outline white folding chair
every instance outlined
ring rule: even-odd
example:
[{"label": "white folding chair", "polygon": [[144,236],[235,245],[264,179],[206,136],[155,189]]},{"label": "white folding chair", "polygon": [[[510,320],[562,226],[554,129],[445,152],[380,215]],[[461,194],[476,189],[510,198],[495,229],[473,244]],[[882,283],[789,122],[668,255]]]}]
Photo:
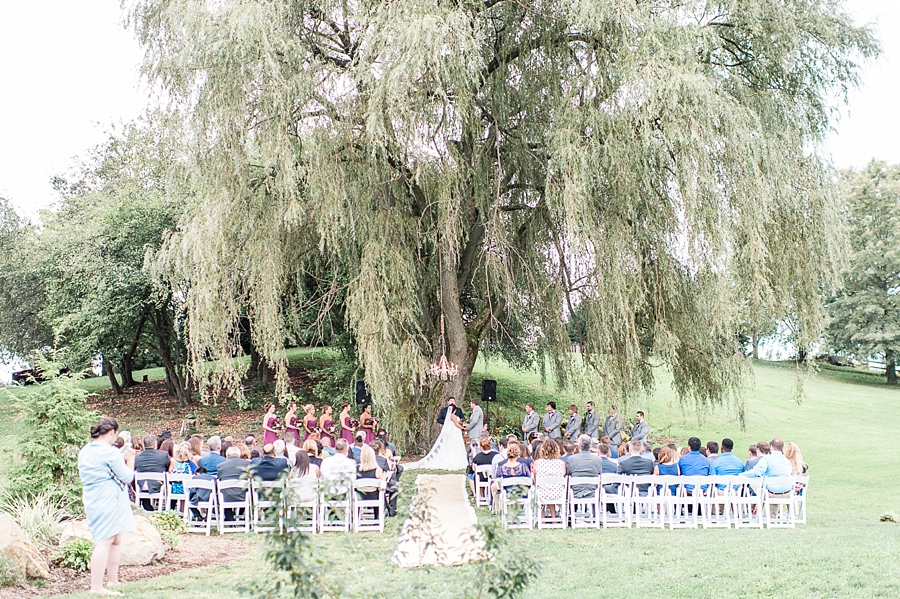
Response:
[{"label": "white folding chair", "polygon": [[[386,479],[358,479],[353,482],[353,488],[356,493],[353,499],[353,532],[372,531],[383,532],[385,523],[385,499]],[[362,493],[377,493],[375,498],[364,499]]]},{"label": "white folding chair", "polygon": [[795,520],[797,524],[806,524],[807,520],[807,496],[809,485],[809,475],[797,475],[795,485]]},{"label": "white folding chair", "polygon": [[[141,505],[141,500],[148,499],[154,510],[161,511],[166,509],[167,488],[166,479],[166,473],[135,473],[134,481],[135,485],[135,501],[136,505]],[[158,490],[153,491],[154,487]]]},{"label": "white folding chair", "polygon": [[283,481],[263,481],[254,479],[251,484],[253,512],[252,529],[256,533],[280,530],[281,524],[281,517],[283,506],[283,494],[279,494],[276,490],[283,487]]},{"label": "white folding chair", "polygon": [[742,476],[735,477],[730,499],[732,510],[732,517],[735,528],[763,528],[762,507],[763,496],[762,487],[762,479]]},{"label": "white folding chair", "polygon": [[[193,490],[194,498],[186,502],[183,514],[188,532],[205,532],[206,536],[210,535],[212,526],[217,522],[217,504],[216,481],[196,478],[183,481],[185,491],[190,498]],[[206,495],[206,500],[200,497]]]},{"label": "white folding chair", "polygon": [[347,478],[339,478],[335,479],[323,479],[320,486],[319,507],[319,528],[321,532],[338,531],[350,531],[352,522],[353,484],[353,479]]},{"label": "white folding chair", "polygon": [[318,508],[319,490],[318,479],[313,477],[287,479],[285,494],[285,506],[287,521],[289,525],[288,531],[302,530],[314,533],[318,532]]},{"label": "white folding chair", "polygon": [[702,479],[709,484],[696,498],[700,509],[700,523],[703,528],[730,528],[732,520],[731,515],[732,510],[731,497],[735,483],[735,476],[714,475]]},{"label": "white folding chair", "polygon": [[[795,491],[796,477],[792,476],[784,477],[765,477],[763,483],[763,519],[767,528],[795,528]],[[773,489],[788,488],[784,493],[770,491]]]},{"label": "white folding chair", "polygon": [[631,508],[631,518],[636,528],[665,528],[666,507],[662,497],[663,491],[659,476],[649,475],[636,475],[631,477],[632,481]]},{"label": "white folding chair", "polygon": [[631,512],[632,482],[633,477],[619,474],[601,474],[600,500],[600,511],[601,523],[604,528],[617,527],[631,527]]},{"label": "white folding chair", "polygon": [[500,507],[501,521],[504,528],[511,529],[531,529],[534,525],[534,511],[532,497],[533,484],[530,477],[511,477],[498,479],[500,485],[498,501]]},{"label": "white folding chair", "polygon": [[[538,529],[566,528],[568,520],[567,515],[567,477],[537,477],[534,486],[534,493],[537,516],[536,520]],[[562,493],[558,499],[554,499],[549,496],[549,487],[562,486]],[[556,507],[556,516],[550,515],[549,507]],[[543,498],[541,497],[542,487],[548,495]]]},{"label": "white folding chair", "polygon": [[[599,528],[600,524],[599,508],[600,502],[600,476],[595,477],[568,477],[568,512],[571,528]],[[578,491],[585,496],[579,497],[575,496]],[[584,495],[585,491],[590,491],[590,495]],[[592,491],[588,488],[592,486]]]},{"label": "white folding chair", "polygon": [[669,510],[668,516],[670,529],[681,528],[699,528],[699,508],[697,500],[702,491],[701,482],[708,478],[703,476],[680,476],[672,478],[677,481],[676,493],[669,497],[666,503]]},{"label": "white folding chair", "polygon": [[475,467],[475,476],[474,480],[475,486],[475,490],[476,506],[481,507],[489,507],[491,503],[491,475],[493,471],[493,465],[489,464],[485,465],[479,465]]},{"label": "white folding chair", "polygon": [[[251,526],[251,511],[250,480],[226,480],[217,482],[218,494],[218,529],[221,534],[232,532],[242,532],[249,533]],[[240,499],[236,499],[237,493],[225,493],[230,490],[240,490]],[[231,511],[232,520],[227,519],[227,510]]]},{"label": "white folding chair", "polygon": [[[184,510],[184,504],[188,502],[188,496],[187,491],[184,485],[184,481],[190,479],[194,476],[190,474],[174,473],[170,473],[166,475],[168,491],[167,504],[167,509],[171,507],[175,511],[182,514]],[[181,484],[181,493],[177,492],[176,482]],[[175,503],[174,507],[170,504]]]}]

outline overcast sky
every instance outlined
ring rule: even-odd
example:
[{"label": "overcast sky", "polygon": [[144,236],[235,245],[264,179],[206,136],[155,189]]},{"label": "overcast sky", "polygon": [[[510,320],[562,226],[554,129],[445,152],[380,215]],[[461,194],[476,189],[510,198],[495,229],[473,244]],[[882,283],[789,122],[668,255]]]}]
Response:
[{"label": "overcast sky", "polygon": [[[140,115],[147,102],[147,88],[141,84],[138,69],[141,53],[131,33],[122,28],[119,0],[0,0],[0,119],[0,193],[11,200],[21,213],[33,216],[56,199],[49,182],[52,175],[69,171],[75,158],[103,140],[110,127]],[[883,57],[865,70],[863,88],[855,92],[827,145],[835,165],[860,167],[874,157],[900,163],[900,124],[894,104],[900,95],[900,0],[848,0],[846,5],[859,23],[874,22],[885,49]]]}]

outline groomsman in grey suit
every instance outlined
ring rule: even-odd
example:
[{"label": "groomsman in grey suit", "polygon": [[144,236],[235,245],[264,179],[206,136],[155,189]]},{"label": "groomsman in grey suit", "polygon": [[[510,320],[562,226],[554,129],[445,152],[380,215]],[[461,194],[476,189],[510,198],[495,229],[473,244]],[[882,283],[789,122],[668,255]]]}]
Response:
[{"label": "groomsman in grey suit", "polygon": [[546,413],[543,419],[542,424],[545,433],[552,439],[556,439],[561,437],[560,428],[562,417],[560,413],[556,411],[556,403],[552,401],[547,403]]},{"label": "groomsman in grey suit", "polygon": [[466,425],[470,442],[471,443],[477,443],[482,437],[484,422],[484,417],[483,412],[479,405],[479,401],[476,397],[471,400],[470,406],[472,411],[469,419]]},{"label": "groomsman in grey suit", "polygon": [[617,447],[622,443],[621,431],[623,427],[623,420],[616,412],[616,406],[612,404],[609,408],[609,414],[605,420],[603,429],[604,431],[604,435],[610,437],[610,444],[615,447]]},{"label": "groomsman in grey suit", "polygon": [[523,422],[522,429],[524,436],[524,440],[528,443],[528,437],[533,432],[537,434],[540,422],[540,418],[534,409],[533,404],[527,403],[525,406],[526,415]]},{"label": "groomsman in grey suit", "polygon": [[565,438],[576,441],[581,433],[582,419],[576,410],[578,410],[577,405],[573,404],[568,407],[570,416],[566,426]]},{"label": "groomsman in grey suit", "polygon": [[594,403],[589,401],[587,404],[587,410],[584,419],[584,433],[589,436],[594,440],[599,439],[599,415],[594,409]]},{"label": "groomsman in grey suit", "polygon": [[641,411],[637,411],[637,421],[634,426],[631,435],[632,440],[645,441],[647,436],[649,433],[649,426],[644,419],[644,413]]}]

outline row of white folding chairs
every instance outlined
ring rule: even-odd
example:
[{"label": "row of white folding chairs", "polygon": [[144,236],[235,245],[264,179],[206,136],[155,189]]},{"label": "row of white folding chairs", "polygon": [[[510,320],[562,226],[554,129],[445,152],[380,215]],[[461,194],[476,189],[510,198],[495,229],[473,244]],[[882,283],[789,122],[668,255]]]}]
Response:
[{"label": "row of white folding chairs", "polygon": [[[499,479],[499,511],[504,526],[510,528],[563,528],[638,527],[703,528],[788,527],[806,523],[806,507],[809,480],[806,475],[777,478],[753,478],[737,476],[669,476],[605,474],[600,477],[540,477],[534,482],[528,477]],[[772,493],[771,488],[788,490],[784,493]],[[563,490],[562,497],[558,497],[560,486]]]},{"label": "row of white folding chairs", "polygon": [[[386,479],[322,480],[315,478],[303,478],[274,481],[242,480],[211,480],[196,478],[188,474],[156,473],[135,473],[135,503],[147,500],[156,511],[173,508],[182,514],[189,532],[204,532],[208,536],[214,526],[220,533],[235,532],[265,532],[283,528],[286,522],[296,529],[315,533],[329,531],[384,531]],[[190,498],[192,488],[207,499],[191,503]],[[272,490],[282,488],[281,501],[272,499]],[[377,498],[361,499],[363,493],[377,493]],[[181,492],[174,492],[172,483],[181,483]],[[353,490],[349,492],[335,492],[343,489]],[[158,485],[158,491],[150,492]]]}]

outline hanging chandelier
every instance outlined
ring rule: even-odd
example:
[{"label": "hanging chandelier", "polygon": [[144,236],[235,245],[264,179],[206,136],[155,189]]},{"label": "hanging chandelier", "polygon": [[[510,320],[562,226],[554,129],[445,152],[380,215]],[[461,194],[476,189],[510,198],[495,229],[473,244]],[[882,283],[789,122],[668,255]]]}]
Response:
[{"label": "hanging chandelier", "polygon": [[440,337],[442,353],[439,361],[430,365],[430,375],[440,380],[448,381],[458,375],[460,366],[448,360],[446,355],[444,323],[444,316],[442,308],[441,319],[441,333]]},{"label": "hanging chandelier", "polygon": [[440,332],[441,354],[439,361],[431,364],[429,369],[431,376],[439,380],[447,381],[458,375],[459,371],[459,366],[447,359],[446,350],[444,311],[442,287],[442,270],[441,253],[438,249],[439,276],[440,312]]}]

